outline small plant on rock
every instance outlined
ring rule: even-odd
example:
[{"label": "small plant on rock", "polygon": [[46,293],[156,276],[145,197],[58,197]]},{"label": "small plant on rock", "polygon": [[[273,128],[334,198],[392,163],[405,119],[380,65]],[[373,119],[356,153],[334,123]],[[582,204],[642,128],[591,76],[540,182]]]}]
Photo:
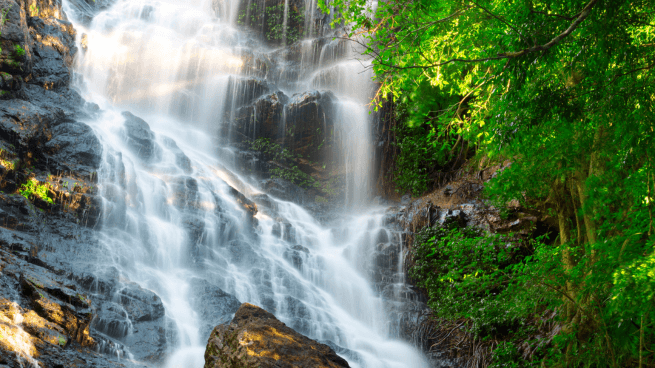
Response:
[{"label": "small plant on rock", "polygon": [[17,43],[14,47],[14,54],[16,58],[22,58],[26,53],[26,51],[18,44]]},{"label": "small plant on rock", "polygon": [[49,197],[49,194],[47,185],[42,185],[35,179],[31,179],[23,184],[21,186],[19,190],[20,194],[29,200],[30,196],[34,195],[38,197],[46,202],[50,204],[54,203],[53,199]]},{"label": "small plant on rock", "polygon": [[38,6],[35,5],[37,4],[33,4],[29,6],[29,10],[30,14],[31,17],[35,17],[39,15],[40,10],[39,10]]}]

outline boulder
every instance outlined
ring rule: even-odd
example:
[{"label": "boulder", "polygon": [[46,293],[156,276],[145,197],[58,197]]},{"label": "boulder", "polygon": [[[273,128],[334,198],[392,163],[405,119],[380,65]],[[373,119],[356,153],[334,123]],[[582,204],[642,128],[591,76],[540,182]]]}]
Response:
[{"label": "boulder", "polygon": [[232,126],[232,132],[223,132],[223,136],[231,135],[231,139],[235,142],[241,142],[245,140],[254,140],[258,138],[263,138],[276,139],[284,136],[283,126],[280,123],[283,118],[284,104],[290,99],[282,92],[278,91],[273,93],[264,95],[258,98],[250,105],[237,109]]},{"label": "boulder", "polygon": [[161,158],[161,149],[155,141],[155,136],[146,122],[142,119],[125,110],[122,114],[125,119],[124,125],[123,136],[126,143],[133,152],[135,154],[146,163],[149,163],[157,161]]},{"label": "boulder", "polygon": [[226,323],[230,320],[241,304],[239,300],[234,296],[224,291],[220,288],[203,279],[197,278],[192,278],[189,283],[190,287],[190,304],[199,314],[199,319],[203,322],[200,333],[203,338],[208,337],[214,325]]},{"label": "boulder", "polygon": [[205,354],[205,368],[228,366],[271,368],[326,368],[349,367],[348,362],[339,356],[329,346],[315,341],[298,333],[281,322],[272,314],[252,304],[244,303],[240,307],[229,325],[218,325],[211,333]]},{"label": "boulder", "polygon": [[143,288],[135,284],[128,284],[117,293],[117,297],[130,319],[134,322],[152,321],[163,317],[165,313],[165,310],[162,302],[158,295],[151,291]]}]

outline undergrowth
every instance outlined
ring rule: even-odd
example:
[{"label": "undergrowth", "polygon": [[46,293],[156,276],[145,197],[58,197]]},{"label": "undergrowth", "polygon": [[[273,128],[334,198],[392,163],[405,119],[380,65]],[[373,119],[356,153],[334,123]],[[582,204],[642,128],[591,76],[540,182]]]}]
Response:
[{"label": "undergrowth", "polygon": [[[413,265],[409,271],[410,277],[427,292],[429,306],[437,319],[448,321],[462,321],[462,328],[473,340],[481,343],[488,342],[493,348],[488,359],[489,367],[510,367],[514,368],[533,367],[652,367],[653,342],[653,300],[641,302],[642,319],[630,318],[629,310],[618,310],[611,306],[620,298],[637,301],[631,294],[632,285],[619,285],[623,293],[612,298],[608,288],[604,294],[606,299],[589,301],[583,312],[595,315],[600,324],[589,333],[588,322],[572,323],[565,318],[566,300],[562,291],[570,284],[571,276],[561,272],[562,253],[563,247],[557,242],[552,243],[544,236],[534,239],[522,239],[513,235],[490,234],[477,228],[461,226],[454,222],[448,222],[442,226],[426,227],[416,234],[412,252]],[[642,269],[655,269],[651,264],[641,264]]]}]

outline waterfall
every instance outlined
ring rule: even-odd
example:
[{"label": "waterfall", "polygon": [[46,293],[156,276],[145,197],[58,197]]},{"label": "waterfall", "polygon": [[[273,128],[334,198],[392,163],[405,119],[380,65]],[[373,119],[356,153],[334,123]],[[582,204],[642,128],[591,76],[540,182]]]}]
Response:
[{"label": "waterfall", "polygon": [[[105,323],[102,316],[93,326],[130,359],[167,367],[202,367],[204,350],[211,327],[230,320],[236,300],[262,306],[297,331],[332,347],[354,367],[428,367],[425,358],[413,347],[392,336],[394,322],[390,317],[388,292],[402,282],[402,257],[389,257],[391,277],[381,277],[375,256],[390,247],[400,254],[399,234],[386,226],[385,208],[370,204],[373,149],[368,101],[375,87],[367,63],[356,60],[360,50],[327,34],[324,28],[314,26],[319,18],[314,1],[285,1],[281,44],[260,42],[254,34],[258,27],[243,27],[257,7],[267,3],[247,0],[118,0],[87,23],[75,22],[79,37],[83,34],[87,44],[76,60],[77,87],[86,99],[98,105],[97,113],[87,121],[102,142],[104,159],[99,173],[99,190],[103,199],[103,216],[98,232],[101,248],[89,256],[89,263],[96,273],[116,273],[121,282],[113,298],[102,310],[114,323]],[[303,206],[267,194],[260,177],[247,171],[248,158],[242,154],[248,140],[265,133],[289,146],[300,147],[298,135],[311,129],[332,144],[320,153],[331,157],[332,170],[344,177],[343,209],[320,221]],[[141,294],[157,301],[134,325],[129,303]],[[315,37],[292,42],[292,9],[304,9],[304,33]],[[155,353],[142,347],[157,340]],[[66,10],[75,21],[73,6],[65,3]],[[302,115],[297,112],[308,106],[316,109]],[[267,116],[278,116],[273,127]]]}]

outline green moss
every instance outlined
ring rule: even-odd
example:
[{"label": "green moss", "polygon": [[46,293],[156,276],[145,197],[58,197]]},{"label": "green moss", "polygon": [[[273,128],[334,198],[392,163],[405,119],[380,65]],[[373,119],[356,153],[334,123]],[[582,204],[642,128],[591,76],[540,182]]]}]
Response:
[{"label": "green moss", "polygon": [[14,54],[16,58],[21,58],[25,56],[26,52],[19,44],[16,44],[14,47]]},{"label": "green moss", "polygon": [[239,330],[220,329],[214,331],[210,337],[207,348],[207,352],[210,356],[205,367],[226,368],[258,368],[257,361],[253,357],[249,355],[246,346],[240,344],[238,337]]},{"label": "green moss", "polygon": [[47,185],[38,184],[40,183],[35,179],[30,179],[29,181],[21,185],[19,190],[20,194],[29,200],[30,196],[34,195],[45,201],[50,204],[54,203],[53,199],[49,197],[49,194]]}]

